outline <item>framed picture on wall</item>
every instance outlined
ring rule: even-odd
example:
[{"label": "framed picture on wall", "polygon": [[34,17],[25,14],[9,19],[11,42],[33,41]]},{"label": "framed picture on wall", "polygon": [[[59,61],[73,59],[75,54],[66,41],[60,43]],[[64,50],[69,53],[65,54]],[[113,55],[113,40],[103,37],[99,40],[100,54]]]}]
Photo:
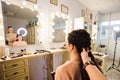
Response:
[{"label": "framed picture on wall", "polygon": [[83,8],[81,11],[81,17],[85,17],[85,10]]},{"label": "framed picture on wall", "polygon": [[26,0],[33,3],[37,3],[37,0]]},{"label": "framed picture on wall", "polygon": [[59,0],[50,0],[50,3],[56,5],[57,5],[58,1]]},{"label": "framed picture on wall", "polygon": [[68,7],[62,4],[61,5],[61,12],[62,12],[66,14],[68,14],[69,9],[68,8]]},{"label": "framed picture on wall", "polygon": [[89,11],[86,7],[85,13],[85,17],[89,17]]},{"label": "framed picture on wall", "polygon": [[91,12],[90,14],[90,19],[91,21],[93,16]]}]

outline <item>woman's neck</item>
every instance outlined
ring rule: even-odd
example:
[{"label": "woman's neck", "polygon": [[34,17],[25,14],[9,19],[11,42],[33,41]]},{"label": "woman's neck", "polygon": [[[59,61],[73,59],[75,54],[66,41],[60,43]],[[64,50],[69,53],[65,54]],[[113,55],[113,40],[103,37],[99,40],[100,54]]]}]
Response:
[{"label": "woman's neck", "polygon": [[80,61],[80,54],[78,53],[71,53],[71,61]]}]

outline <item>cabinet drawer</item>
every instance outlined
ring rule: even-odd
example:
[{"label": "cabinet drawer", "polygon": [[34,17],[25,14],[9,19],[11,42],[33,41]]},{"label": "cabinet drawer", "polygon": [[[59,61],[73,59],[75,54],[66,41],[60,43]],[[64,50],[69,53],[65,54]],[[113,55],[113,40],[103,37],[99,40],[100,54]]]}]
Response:
[{"label": "cabinet drawer", "polygon": [[27,60],[25,59],[21,60],[19,60],[9,61],[2,64],[0,64],[0,72],[9,70],[14,69],[20,67],[26,66],[27,64]]},{"label": "cabinet drawer", "polygon": [[29,80],[29,79],[28,75],[22,75],[24,76],[20,76],[16,78],[6,79],[9,80]]},{"label": "cabinet drawer", "polygon": [[25,73],[24,67],[23,69],[18,70],[9,72],[5,72],[5,77],[7,78],[17,76]]},{"label": "cabinet drawer", "polygon": [[8,79],[12,80],[13,78],[17,78],[21,76],[22,75],[24,75],[29,74],[28,69],[29,68],[22,68],[20,69],[12,70],[5,72],[4,71],[1,75],[1,79],[6,80],[10,80]]}]

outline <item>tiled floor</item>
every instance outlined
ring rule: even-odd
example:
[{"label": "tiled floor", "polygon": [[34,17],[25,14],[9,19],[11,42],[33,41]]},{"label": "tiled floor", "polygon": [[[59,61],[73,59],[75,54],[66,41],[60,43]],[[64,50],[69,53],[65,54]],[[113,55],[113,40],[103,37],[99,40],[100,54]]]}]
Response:
[{"label": "tiled floor", "polygon": [[[117,67],[117,69],[119,69],[119,71],[116,70],[114,68],[116,68],[116,66],[113,66],[114,68],[112,68],[109,70],[108,71],[107,70],[108,68],[112,66],[113,61],[109,59],[108,59],[105,61],[105,64],[106,64],[105,68],[104,68],[104,72],[107,78],[107,80],[120,80],[120,72],[119,71],[120,71],[120,66],[119,67]],[[118,66],[118,64],[119,62],[117,62],[116,60],[115,65],[117,65]],[[107,71],[107,72],[106,71]]]}]

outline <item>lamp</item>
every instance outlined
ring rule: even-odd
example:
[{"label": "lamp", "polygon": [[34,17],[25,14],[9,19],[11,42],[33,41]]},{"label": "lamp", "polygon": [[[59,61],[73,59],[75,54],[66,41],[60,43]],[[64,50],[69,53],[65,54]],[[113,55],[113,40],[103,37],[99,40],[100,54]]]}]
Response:
[{"label": "lamp", "polygon": [[119,64],[118,67],[115,63],[115,57],[116,53],[117,41],[118,32],[120,32],[120,27],[118,26],[117,26],[112,29],[116,32],[115,41],[115,45],[114,52],[113,61],[112,65],[108,68],[106,72],[113,68],[114,69],[119,72],[120,72],[119,68],[118,70]]},{"label": "lamp", "polygon": [[[27,30],[24,28],[20,28],[17,30],[17,34],[22,34],[23,37],[27,35]],[[22,30],[24,33],[21,33]]]}]

